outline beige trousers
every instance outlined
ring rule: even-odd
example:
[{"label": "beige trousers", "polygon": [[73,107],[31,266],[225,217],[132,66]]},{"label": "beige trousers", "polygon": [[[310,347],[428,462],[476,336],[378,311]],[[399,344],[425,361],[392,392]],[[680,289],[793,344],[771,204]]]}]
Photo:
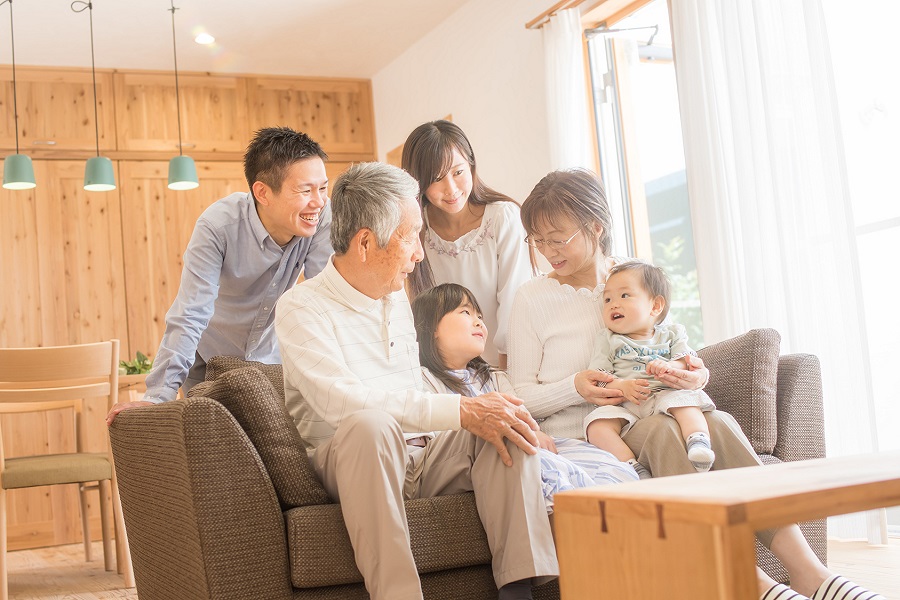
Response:
[{"label": "beige trousers", "polygon": [[466,431],[441,432],[423,448],[408,447],[397,421],[380,410],[362,410],[345,418],[330,441],[318,447],[311,463],[329,495],[339,501],[359,569],[372,600],[422,599],[418,574],[411,551],[403,500],[474,491],[478,511],[492,553],[494,578],[498,588],[513,581],[531,578],[538,584],[559,575],[552,535],[541,491],[539,457],[526,454],[507,442],[514,467],[505,467],[493,446]]},{"label": "beige trousers", "polygon": [[[684,439],[675,419],[663,414],[658,414],[636,422],[623,438],[640,462],[648,467],[654,477],[694,473],[697,471],[688,459],[684,447]],[[740,427],[730,414],[717,410],[704,413],[709,427],[712,446],[715,456],[713,470],[753,466],[762,464]],[[772,539],[778,529],[757,531],[757,536],[766,547],[770,547]]]}]

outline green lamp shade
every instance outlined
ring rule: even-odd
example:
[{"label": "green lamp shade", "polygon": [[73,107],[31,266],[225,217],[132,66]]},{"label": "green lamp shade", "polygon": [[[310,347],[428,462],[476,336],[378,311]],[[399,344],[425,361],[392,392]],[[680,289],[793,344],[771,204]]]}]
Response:
[{"label": "green lamp shade", "polygon": [[88,191],[108,191],[116,189],[116,185],[114,175],[113,165],[110,159],[105,157],[98,156],[89,159],[86,164],[84,180],[84,189]]},{"label": "green lamp shade", "polygon": [[34,172],[31,158],[29,156],[20,154],[8,155],[4,160],[4,171],[2,187],[6,189],[17,190],[31,189],[36,187]]},{"label": "green lamp shade", "polygon": [[168,184],[168,188],[174,190],[189,190],[199,187],[199,182],[195,164],[192,158],[182,155],[171,158],[169,165]]}]

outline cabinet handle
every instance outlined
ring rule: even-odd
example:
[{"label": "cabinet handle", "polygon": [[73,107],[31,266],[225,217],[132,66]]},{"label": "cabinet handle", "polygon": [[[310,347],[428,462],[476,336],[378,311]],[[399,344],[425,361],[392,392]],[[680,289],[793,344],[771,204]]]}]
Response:
[{"label": "cabinet handle", "polygon": [[57,143],[57,142],[53,140],[33,140],[32,143],[34,145],[46,145],[50,146],[58,144]]},{"label": "cabinet handle", "polygon": [[[196,147],[196,144],[194,143],[182,143],[181,146],[183,148],[191,148],[191,149]],[[176,148],[179,146],[175,146]]]}]

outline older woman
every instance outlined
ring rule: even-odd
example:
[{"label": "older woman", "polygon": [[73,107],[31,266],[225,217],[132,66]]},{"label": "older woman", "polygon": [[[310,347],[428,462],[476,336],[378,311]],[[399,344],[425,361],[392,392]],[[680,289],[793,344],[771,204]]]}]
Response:
[{"label": "older woman", "polygon": [[[553,270],[524,284],[518,291],[512,308],[509,335],[509,374],[516,391],[546,433],[552,436],[583,438],[582,419],[597,406],[621,403],[621,392],[602,387],[613,378],[605,373],[588,369],[594,340],[603,327],[599,305],[608,270],[617,261],[611,256],[611,216],[603,189],[595,174],[582,170],[552,172],[541,180],[524,202],[521,212],[528,243],[548,260]],[[796,524],[783,528],[758,532],[759,539],[780,559],[790,574],[793,590],[775,582],[758,568],[759,591],[763,600],[854,598],[869,600],[883,598],[830,573],[817,559]],[[684,452],[684,443],[675,420],[661,414],[638,421],[623,438],[639,460],[655,477],[696,472]],[[731,468],[761,464],[734,418],[722,411],[705,412],[716,457],[715,468]],[[678,370],[658,378],[673,388],[698,389],[704,386],[710,374],[699,358],[689,357],[688,370]]]}]

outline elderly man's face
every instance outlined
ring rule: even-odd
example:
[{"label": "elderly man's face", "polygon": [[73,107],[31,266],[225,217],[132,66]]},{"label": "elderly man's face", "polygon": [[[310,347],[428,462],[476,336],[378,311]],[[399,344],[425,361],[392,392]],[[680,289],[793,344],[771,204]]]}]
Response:
[{"label": "elderly man's face", "polygon": [[372,275],[381,287],[380,297],[403,289],[405,280],[415,267],[424,258],[424,253],[419,236],[423,224],[419,207],[416,198],[408,198],[403,204],[403,214],[400,224],[391,237],[388,244],[383,248],[375,248],[367,265]]}]

